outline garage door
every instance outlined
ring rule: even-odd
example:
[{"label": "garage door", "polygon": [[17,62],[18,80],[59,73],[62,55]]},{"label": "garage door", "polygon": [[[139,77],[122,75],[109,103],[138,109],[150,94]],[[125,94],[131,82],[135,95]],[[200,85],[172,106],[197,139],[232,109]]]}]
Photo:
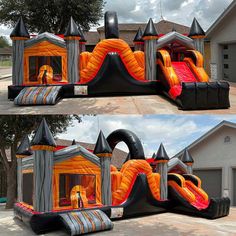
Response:
[{"label": "garage door", "polygon": [[234,169],[233,172],[233,205],[236,206],[236,169]]},{"label": "garage door", "polygon": [[216,169],[218,170],[193,170],[193,174],[197,176],[201,179],[202,183],[202,188],[208,193],[209,197],[221,197],[222,190],[222,170],[220,169]]},{"label": "garage door", "polygon": [[235,65],[236,57],[236,44],[225,44],[227,45],[223,45],[223,65],[223,78],[228,81],[232,82],[236,82],[236,69]]}]

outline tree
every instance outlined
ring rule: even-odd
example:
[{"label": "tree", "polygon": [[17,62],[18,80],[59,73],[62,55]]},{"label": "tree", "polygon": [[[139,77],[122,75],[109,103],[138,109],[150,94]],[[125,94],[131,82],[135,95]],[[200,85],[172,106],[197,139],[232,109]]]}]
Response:
[{"label": "tree", "polygon": [[10,47],[8,46],[10,46],[8,40],[7,41],[6,37],[2,36],[0,36],[0,48]]},{"label": "tree", "polygon": [[[12,208],[16,198],[17,180],[16,182],[17,165],[17,161],[16,154],[17,148],[20,142],[24,136],[33,133],[40,123],[44,116],[54,137],[57,133],[62,133],[66,131],[67,127],[71,124],[73,119],[75,119],[79,122],[81,122],[81,118],[78,116],[63,115],[43,116],[38,115],[36,116],[30,116],[18,115],[10,116],[6,115],[4,116],[0,116],[0,158],[3,164],[4,169],[6,173],[7,181],[7,201],[6,208]],[[10,149],[10,163],[6,156]]]},{"label": "tree", "polygon": [[0,22],[5,25],[13,27],[20,16],[22,16],[28,28],[31,33],[40,31],[43,32],[47,31],[56,34],[63,34],[65,30],[71,16],[72,16],[77,23],[81,25],[82,29],[88,31],[91,25],[96,25],[102,16],[102,10],[104,5],[103,0],[38,0],[23,0],[19,1],[13,0],[0,0]]}]

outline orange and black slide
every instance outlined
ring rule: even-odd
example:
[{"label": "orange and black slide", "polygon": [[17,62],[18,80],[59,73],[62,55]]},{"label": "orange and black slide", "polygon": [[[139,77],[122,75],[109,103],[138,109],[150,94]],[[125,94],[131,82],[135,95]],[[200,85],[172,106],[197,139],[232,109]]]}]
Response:
[{"label": "orange and black slide", "polygon": [[201,181],[198,177],[194,175],[186,174],[182,175],[174,173],[168,173],[168,199],[172,202],[173,206],[172,211],[175,212],[197,216],[200,216],[206,218],[213,219],[221,217],[227,215],[229,211],[229,199],[227,198],[215,199],[217,198],[209,198],[208,194],[201,188]]}]

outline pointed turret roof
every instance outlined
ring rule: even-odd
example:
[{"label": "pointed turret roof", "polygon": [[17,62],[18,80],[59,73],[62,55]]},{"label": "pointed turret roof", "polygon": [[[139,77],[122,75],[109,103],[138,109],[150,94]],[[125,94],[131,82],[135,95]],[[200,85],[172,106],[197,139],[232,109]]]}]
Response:
[{"label": "pointed turret roof", "polygon": [[74,138],[71,145],[76,145],[76,142]]},{"label": "pointed turret roof", "polygon": [[45,119],[44,117],[40,124],[31,143],[31,146],[41,145],[55,147],[57,146],[52,134]]},{"label": "pointed turret roof", "polygon": [[191,155],[188,150],[189,149],[185,149],[183,154],[181,158],[182,162],[185,163],[194,163],[194,161]]},{"label": "pointed turret roof", "polygon": [[152,18],[150,18],[147,25],[146,26],[145,30],[143,34],[143,37],[152,36],[158,36],[158,34],[154,24]]},{"label": "pointed turret roof", "polygon": [[140,26],[134,38],[133,42],[143,42],[144,41],[142,37],[143,37],[143,34],[141,28]]},{"label": "pointed turret roof", "polygon": [[156,161],[165,160],[169,160],[169,157],[165,149],[163,144],[161,143],[157,152],[155,159]]},{"label": "pointed turret roof", "polygon": [[189,35],[188,36],[193,38],[196,37],[205,37],[205,33],[204,31],[200,25],[196,18],[194,18],[191,26]]},{"label": "pointed turret roof", "polygon": [[155,159],[156,155],[157,154],[153,153],[152,158]]},{"label": "pointed turret roof", "polygon": [[71,36],[77,37],[79,36],[80,38],[80,33],[78,29],[78,26],[75,22],[72,16],[71,16],[70,20],[66,29],[64,36],[67,37]]},{"label": "pointed turret roof", "polygon": [[17,22],[13,30],[10,35],[11,39],[13,37],[15,37],[30,38],[30,36],[27,29],[25,25],[22,17],[20,17]]},{"label": "pointed turret roof", "polygon": [[28,156],[32,155],[32,151],[30,149],[30,142],[27,134],[26,136],[24,136],[20,144],[17,149],[16,154],[16,155],[21,156]]},{"label": "pointed turret roof", "polygon": [[102,153],[111,154],[112,152],[112,150],[107,141],[102,131],[100,131],[96,144],[94,150],[94,154],[104,154]]}]

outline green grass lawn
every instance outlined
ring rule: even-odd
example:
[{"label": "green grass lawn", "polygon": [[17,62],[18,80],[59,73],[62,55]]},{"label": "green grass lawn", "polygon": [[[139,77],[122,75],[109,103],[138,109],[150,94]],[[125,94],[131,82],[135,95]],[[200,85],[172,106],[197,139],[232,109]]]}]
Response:
[{"label": "green grass lawn", "polygon": [[12,65],[12,61],[11,60],[1,61],[0,59],[0,67],[11,67]]}]

